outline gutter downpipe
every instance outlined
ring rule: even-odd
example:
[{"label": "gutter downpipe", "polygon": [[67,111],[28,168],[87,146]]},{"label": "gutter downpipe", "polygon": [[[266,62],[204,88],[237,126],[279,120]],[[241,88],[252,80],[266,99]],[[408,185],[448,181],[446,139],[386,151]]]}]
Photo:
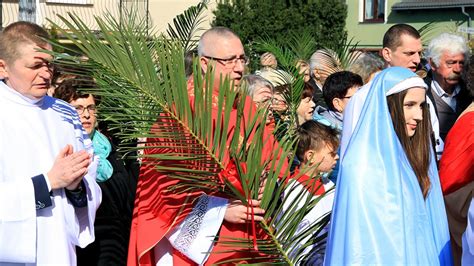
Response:
[{"label": "gutter downpipe", "polygon": [[[472,27],[471,26],[471,17],[465,10],[465,6],[461,6],[462,12],[464,15],[468,17],[468,28]],[[468,33],[468,42],[471,38],[470,37],[472,36],[470,35],[472,34]]]}]

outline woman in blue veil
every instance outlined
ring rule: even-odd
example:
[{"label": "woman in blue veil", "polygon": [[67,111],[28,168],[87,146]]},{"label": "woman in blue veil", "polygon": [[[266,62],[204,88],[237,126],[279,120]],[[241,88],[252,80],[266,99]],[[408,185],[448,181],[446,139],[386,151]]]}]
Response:
[{"label": "woman in blue veil", "polygon": [[325,265],[345,265],[350,264],[369,265],[452,265],[452,260],[446,214],[436,165],[429,138],[430,130],[429,112],[425,102],[425,94],[426,86],[423,80],[406,68],[392,67],[383,71],[376,76],[365,99],[357,98],[364,101],[362,109],[357,121],[353,133],[349,136],[342,136],[349,139],[343,155],[337,185],[325,260]]}]

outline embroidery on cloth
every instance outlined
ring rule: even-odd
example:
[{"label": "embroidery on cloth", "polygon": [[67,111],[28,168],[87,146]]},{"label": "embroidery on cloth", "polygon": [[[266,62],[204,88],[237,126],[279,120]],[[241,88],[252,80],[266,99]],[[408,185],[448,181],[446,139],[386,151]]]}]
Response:
[{"label": "embroidery on cloth", "polygon": [[181,252],[181,253],[185,253],[187,251],[191,244],[196,238],[200,230],[203,220],[208,208],[209,196],[205,195],[201,195],[196,205],[193,209],[191,213],[185,218],[183,228],[179,234],[175,242],[175,248]]},{"label": "embroidery on cloth", "polygon": [[36,210],[39,210],[45,208],[45,204],[43,202],[39,201],[37,201],[36,206]]}]

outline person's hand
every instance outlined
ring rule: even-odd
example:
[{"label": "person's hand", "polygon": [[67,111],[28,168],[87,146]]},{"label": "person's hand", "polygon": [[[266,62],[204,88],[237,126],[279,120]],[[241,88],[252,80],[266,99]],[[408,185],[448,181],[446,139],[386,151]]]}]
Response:
[{"label": "person's hand", "polygon": [[[251,213],[252,213],[251,208],[252,207],[244,205],[240,200],[231,200],[227,208],[225,213],[224,220],[231,223],[235,223],[240,224],[248,222],[252,220]],[[266,211],[258,207],[260,206],[260,200],[252,200],[248,203],[253,206],[254,218],[255,221],[264,221],[263,215]]]},{"label": "person's hand", "polygon": [[51,169],[47,174],[52,189],[65,188],[69,190],[73,190],[78,187],[83,177],[87,172],[88,167],[90,163],[90,156],[87,152],[83,150],[78,152],[74,152],[72,145],[68,145],[59,152]]}]

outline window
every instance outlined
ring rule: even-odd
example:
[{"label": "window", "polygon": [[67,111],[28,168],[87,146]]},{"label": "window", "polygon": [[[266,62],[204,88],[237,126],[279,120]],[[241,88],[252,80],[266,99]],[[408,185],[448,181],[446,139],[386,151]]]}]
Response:
[{"label": "window", "polygon": [[385,0],[363,0],[364,2],[363,21],[366,22],[384,22],[385,12]]},{"label": "window", "polygon": [[92,4],[92,0],[46,0],[46,3],[59,4],[65,4],[82,5],[87,5]]}]

